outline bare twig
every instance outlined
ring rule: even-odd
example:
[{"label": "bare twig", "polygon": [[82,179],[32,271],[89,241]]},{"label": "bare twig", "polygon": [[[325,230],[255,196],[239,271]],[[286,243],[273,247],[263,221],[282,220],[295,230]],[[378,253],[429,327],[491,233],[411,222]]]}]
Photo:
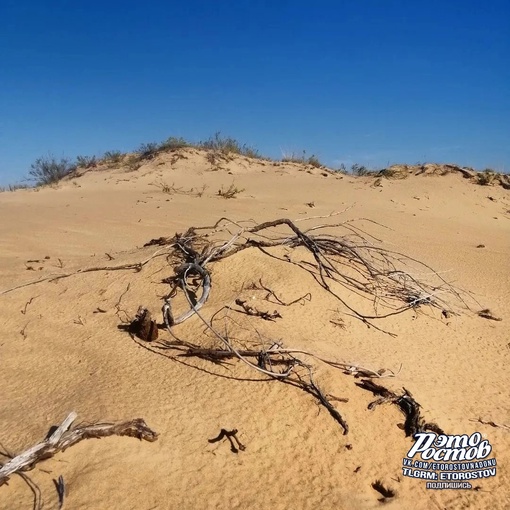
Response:
[{"label": "bare twig", "polygon": [[28,326],[30,323],[30,321],[25,324],[25,325],[20,331],[21,336],[22,336],[24,340],[25,338],[26,340],[27,336],[26,330]]},{"label": "bare twig", "polygon": [[181,187],[176,187],[174,182],[171,186],[161,180],[160,182],[154,182],[149,184],[157,187],[164,193],[171,194],[169,195],[176,194],[185,195],[189,196],[202,197],[204,193],[207,188],[207,185],[204,185],[200,188],[194,189],[196,188],[184,189]]},{"label": "bare twig", "polygon": [[348,428],[347,424],[338,411],[332,405],[329,401],[326,396],[314,382],[312,369],[302,361],[292,356],[288,359],[280,360],[289,368],[283,372],[275,372],[274,370],[265,368],[268,361],[267,352],[258,354],[258,365],[252,363],[223,336],[216,331],[209,322],[205,320],[198,310],[196,310],[188,293],[184,281],[183,286],[186,296],[191,307],[206,326],[227,348],[228,351],[233,353],[236,357],[250,367],[261,373],[283,381],[287,380],[293,372],[295,366],[300,366],[305,367],[308,371],[309,377],[309,381],[305,381],[298,376],[297,380],[293,382],[309,393],[316,397],[328,410],[332,416],[344,429],[344,434],[348,434]]},{"label": "bare twig", "polygon": [[50,436],[46,439],[13,458],[0,468],[0,486],[6,482],[12,474],[28,469],[44,459],[49,458],[75,444],[85,439],[106,437],[112,435],[136,437],[151,442],[155,441],[159,435],[145,424],[144,420],[140,418],[118,424],[104,423],[85,425],[70,429],[77,416],[73,411]]},{"label": "bare twig", "polygon": [[316,397],[324,407],[328,410],[331,415],[342,427],[344,431],[344,435],[348,434],[349,428],[347,423],[335,407],[331,403],[323,392],[317,385],[314,380],[312,371],[310,367],[307,367],[309,372],[309,382],[303,382],[303,388],[310,393]]},{"label": "bare twig", "polygon": [[[119,296],[119,298],[115,305],[116,313],[117,316],[121,322],[125,322],[123,323],[129,322],[129,314],[124,310],[120,308],[122,299],[126,295],[130,288],[130,284],[129,282],[126,288],[123,293]],[[121,311],[122,312],[126,315],[127,320],[123,320],[120,316]]]},{"label": "bare twig", "polygon": [[[262,366],[253,364],[238,350],[224,337],[220,334],[211,326],[209,322],[205,320],[198,310],[194,310],[197,315],[211,332],[226,346],[228,351],[230,351],[239,359],[248,366],[265,375],[279,379],[285,379],[290,375],[294,367],[294,363],[290,363],[289,369],[281,373],[267,370]],[[186,294],[192,308],[194,307],[187,293]]]},{"label": "bare twig", "polygon": [[510,430],[510,426],[505,424],[498,424],[491,420],[484,420],[481,418],[477,418],[479,419],[470,419],[470,421],[475,422],[477,422],[485,425],[489,425],[495,428],[502,428],[508,430]]},{"label": "bare twig", "polygon": [[266,300],[268,300],[269,296],[273,296],[277,303],[284,306],[290,306],[299,302],[304,305],[304,301],[311,301],[312,296],[309,292],[300,297],[292,301],[287,303],[281,300],[276,294],[273,290],[266,286],[262,283],[262,279],[259,279],[259,283],[262,289],[264,289],[267,293]]},{"label": "bare twig", "polygon": [[0,295],[7,294],[16,290],[41,283],[48,281],[55,281],[80,274],[92,272],[103,271],[132,270],[137,272],[141,271],[144,266],[156,257],[167,254],[161,254],[162,249],[158,250],[152,255],[143,261],[139,262],[124,264],[116,266],[102,266],[80,269],[76,271],[69,273],[53,275],[33,281],[25,283],[0,291]]},{"label": "bare twig", "polygon": [[74,323],[80,325],[85,326],[85,322],[82,316],[80,315],[79,314],[78,318],[73,321]]},{"label": "bare twig", "polygon": [[247,301],[238,298],[234,302],[239,306],[241,306],[246,314],[252,316],[256,316],[261,318],[265,320],[273,321],[278,318],[283,318],[276,309],[273,313],[267,312],[269,311],[263,312],[258,310],[254,307],[248,304]]},{"label": "bare twig", "polygon": [[314,219],[321,219],[328,218],[342,214],[354,207],[355,204],[352,205],[345,208],[341,211],[336,211],[326,215],[310,216],[305,218],[301,218],[293,220],[295,222],[306,221]]},{"label": "bare twig", "polygon": [[26,315],[27,310],[28,306],[32,304],[32,302],[39,296],[33,296],[35,297],[31,297],[29,301],[27,302],[26,303],[23,310],[21,310],[21,313],[24,315]]},{"label": "bare twig", "polygon": [[20,476],[25,482],[28,486],[33,494],[34,498],[33,503],[33,510],[39,510],[43,508],[41,491],[39,487],[29,476],[22,472],[15,473]]},{"label": "bare twig", "polygon": [[164,321],[168,328],[174,325],[180,324],[196,313],[204,305],[208,298],[211,287],[211,282],[209,272],[200,265],[194,262],[190,262],[177,268],[175,279],[179,282],[181,288],[186,289],[187,284],[186,281],[189,275],[198,274],[202,279],[202,294],[196,303],[192,302],[187,290],[184,292],[191,303],[191,309],[176,318],[173,317],[170,299],[166,297],[163,307],[163,315]]}]

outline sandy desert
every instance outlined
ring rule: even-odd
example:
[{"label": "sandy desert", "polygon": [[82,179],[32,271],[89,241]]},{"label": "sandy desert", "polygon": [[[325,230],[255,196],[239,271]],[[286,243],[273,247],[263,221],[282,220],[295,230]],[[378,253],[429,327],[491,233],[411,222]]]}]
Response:
[{"label": "sandy desert", "polygon": [[[311,166],[235,156],[212,164],[205,151],[189,148],[158,155],[133,171],[120,163],[116,168],[92,168],[47,187],[0,193],[0,386],[0,464],[38,443],[73,410],[79,415],[75,424],[114,423],[140,418],[159,435],[153,442],[118,436],[84,440],[0,485],[0,509],[30,509],[40,499],[46,508],[60,507],[55,482],[61,476],[65,483],[64,509],[274,509],[510,509],[510,334],[510,191],[500,184],[481,186],[457,172],[407,172],[405,176],[358,177]],[[395,306],[388,282],[372,288],[379,298],[320,273],[312,250],[291,244],[295,233],[284,224],[269,229],[258,240],[282,239],[280,246],[266,247],[259,243],[207,264],[211,280],[210,295],[198,314],[166,330],[161,310],[182,257],[173,243],[147,243],[187,232],[190,227],[210,227],[200,247],[235,245],[257,237],[248,230],[258,224],[284,218],[292,221],[304,233],[357,239],[393,255],[397,265],[412,260],[407,270],[413,280],[427,282],[430,294],[418,294]],[[496,476],[471,481],[472,489],[427,490],[426,481],[403,475],[403,460],[414,442],[404,431],[406,418],[394,399],[369,408],[379,397],[358,384],[365,379],[383,386],[398,396],[411,394],[425,422],[437,424],[445,434],[460,435],[480,432],[493,448],[490,457],[497,460]],[[264,374],[233,356],[221,359],[185,355],[188,344],[205,349],[226,348],[206,323],[237,349],[266,351],[272,346],[293,351],[303,365],[290,366],[290,380]],[[158,338],[150,342],[127,331],[142,304],[159,325]],[[298,384],[308,373],[348,426],[348,433],[317,397]],[[176,316],[190,308],[180,288],[171,302]],[[252,363],[280,375],[290,364],[265,364],[253,357]],[[343,260],[348,282],[356,276],[356,260]],[[243,448],[226,436],[214,442],[221,430],[234,431]],[[217,191],[237,190],[230,199]]]}]

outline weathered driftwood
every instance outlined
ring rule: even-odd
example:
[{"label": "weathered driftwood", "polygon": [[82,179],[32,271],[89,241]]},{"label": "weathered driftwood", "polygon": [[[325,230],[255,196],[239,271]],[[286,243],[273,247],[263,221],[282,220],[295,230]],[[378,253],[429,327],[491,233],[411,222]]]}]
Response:
[{"label": "weathered driftwood", "polygon": [[[197,357],[216,363],[223,363],[226,359],[237,358],[255,370],[302,389],[313,396],[328,410],[331,416],[342,426],[344,435],[348,433],[349,428],[347,423],[340,413],[333,405],[331,401],[336,399],[330,397],[321,390],[314,380],[312,367],[300,359],[295,357],[296,353],[309,356],[330,366],[341,370],[350,375],[381,378],[386,377],[394,377],[396,374],[390,370],[373,370],[356,365],[322,358],[308,351],[300,349],[288,349],[275,342],[269,349],[238,349],[234,348],[229,338],[220,334],[197,310],[194,311],[212,333],[224,344],[225,349],[206,348],[181,340],[169,342],[158,342],[158,348],[175,350],[179,352],[176,356]],[[300,376],[296,371],[300,366],[306,370],[306,377]],[[191,308],[194,306],[185,286],[184,290]],[[283,371],[276,371],[276,366],[284,366]],[[258,360],[256,364],[249,361],[250,358]]]},{"label": "weathered driftwood", "polygon": [[71,412],[58,428],[43,441],[35,445],[19,455],[13,458],[0,468],[0,486],[6,482],[9,478],[13,474],[33,468],[40,461],[49,458],[71,446],[85,439],[106,437],[114,435],[134,437],[151,442],[157,440],[158,434],[147,426],[143,419],[138,418],[133,420],[116,424],[102,423],[79,426],[71,430],[70,427],[77,417],[77,413]]},{"label": "weathered driftwood", "polygon": [[429,430],[441,434],[446,434],[439,426],[434,423],[427,423],[421,415],[420,410],[420,406],[414,399],[410,393],[404,388],[404,393],[399,395],[382,386],[377,384],[373,380],[365,379],[356,383],[357,386],[370,391],[375,395],[383,397],[369,404],[368,409],[372,410],[378,405],[389,402],[395,404],[406,417],[404,425],[404,429],[407,437],[412,436],[417,433]]}]

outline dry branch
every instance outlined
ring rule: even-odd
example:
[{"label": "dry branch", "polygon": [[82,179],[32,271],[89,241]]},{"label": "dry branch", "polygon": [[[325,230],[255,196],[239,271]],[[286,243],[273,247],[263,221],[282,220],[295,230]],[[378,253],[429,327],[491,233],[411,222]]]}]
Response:
[{"label": "dry branch", "polygon": [[491,420],[484,420],[481,418],[477,418],[479,419],[471,419],[470,421],[476,422],[482,424],[491,426],[495,428],[502,428],[508,430],[510,430],[510,426],[505,424],[498,424]]},{"label": "dry branch", "polygon": [[[394,372],[388,369],[373,370],[354,363],[343,362],[320,357],[313,353],[302,349],[284,348],[277,344],[275,344],[268,349],[254,350],[256,349],[239,349],[237,353],[246,358],[253,358],[266,360],[270,360],[270,364],[288,364],[291,362],[285,359],[286,355],[302,354],[313,358],[330,366],[341,370],[345,373],[356,377],[383,378],[395,377],[401,371]],[[205,348],[185,342],[176,343],[172,342],[164,342],[160,344],[160,348],[167,349],[173,349],[181,352],[177,356],[192,357],[197,357],[209,360],[220,360],[236,358],[238,356],[230,349],[223,349]],[[260,360],[257,365],[260,366]]]},{"label": "dry branch", "polygon": [[41,491],[39,487],[29,476],[22,472],[17,473],[27,485],[30,489],[34,497],[33,504],[33,510],[41,510],[43,507],[42,499],[42,495]]},{"label": "dry branch", "polygon": [[135,437],[151,442],[157,440],[158,434],[149,428],[141,418],[117,424],[103,423],[79,426],[73,429],[69,429],[78,415],[73,411],[52,434],[43,441],[35,445],[19,455],[13,458],[0,468],[0,486],[6,482],[12,474],[31,469],[40,461],[49,458],[75,444],[85,439],[106,437],[114,435]]},{"label": "dry branch", "polygon": [[320,388],[315,383],[311,369],[309,369],[309,382],[301,381],[301,385],[304,390],[316,397],[319,401],[329,412],[334,419],[340,424],[343,429],[343,434],[346,435],[349,430],[348,424],[338,411],[332,404],[328,398]]},{"label": "dry branch", "polygon": [[160,253],[162,249],[156,251],[153,255],[142,261],[114,266],[100,266],[81,269],[73,272],[61,274],[53,275],[33,281],[17,285],[13,287],[0,291],[0,295],[4,295],[19,289],[45,282],[49,281],[53,282],[62,279],[81,274],[93,272],[104,271],[133,270],[137,272],[141,271],[145,265],[158,256],[165,255]]},{"label": "dry branch", "polygon": [[24,307],[22,311],[21,309],[21,312],[24,316],[27,312],[27,310],[28,306],[32,304],[33,300],[37,298],[39,296],[33,296],[35,297],[31,297],[30,300],[26,302]]},{"label": "dry branch", "polygon": [[[210,443],[215,443],[221,440],[226,437],[230,443],[232,452],[237,453],[246,449],[245,445],[242,444],[237,437],[238,430],[236,429],[229,431],[225,429],[221,429],[219,435],[215,438],[207,440]],[[236,444],[238,445],[234,444],[234,440]]]},{"label": "dry branch", "polygon": [[282,318],[282,317],[277,310],[271,313],[267,311],[265,312],[260,311],[254,307],[248,304],[247,301],[238,298],[234,301],[237,305],[242,307],[244,311],[247,315],[259,317],[265,320],[272,321],[278,318]]},{"label": "dry branch", "polygon": [[269,293],[264,298],[269,301],[269,296],[273,296],[277,303],[283,306],[290,306],[299,302],[304,304],[304,301],[311,301],[312,297],[309,292],[298,298],[287,303],[281,300],[276,294],[273,290],[266,286],[262,283],[262,279],[259,279],[259,283],[262,289]]},{"label": "dry branch", "polygon": [[404,429],[407,437],[414,436],[414,434],[428,430],[441,434],[445,434],[443,430],[435,424],[425,422],[420,413],[420,405],[414,399],[410,393],[404,388],[404,394],[398,395],[384,387],[377,384],[370,380],[365,379],[355,384],[358,386],[370,391],[375,395],[379,395],[381,398],[369,404],[368,409],[372,410],[376,406],[387,402],[395,404],[406,417],[404,425]]}]

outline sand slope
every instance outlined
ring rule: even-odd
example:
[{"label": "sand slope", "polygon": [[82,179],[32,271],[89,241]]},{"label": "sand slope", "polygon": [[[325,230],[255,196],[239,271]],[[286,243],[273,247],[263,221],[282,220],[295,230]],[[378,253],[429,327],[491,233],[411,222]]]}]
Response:
[{"label": "sand slope", "polygon": [[[468,311],[445,320],[437,310],[411,311],[376,323],[396,337],[370,328],[349,315],[302,270],[251,249],[212,266],[213,291],[202,313],[208,317],[240,296],[261,308],[278,309],[283,318],[273,323],[236,314],[239,336],[255,331],[296,348],[373,368],[402,369],[397,378],[383,380],[395,392],[407,387],[422,406],[424,416],[452,434],[485,433],[498,463],[495,478],[474,482],[481,490],[426,490],[424,481],[402,477],[402,460],[413,442],[396,426],[404,420],[396,407],[389,404],[366,410],[374,396],[356,386],[354,377],[317,365],[317,378],[326,392],[350,400],[335,404],[351,427],[348,436],[313,398],[299,389],[261,377],[236,361],[225,367],[197,359],[178,360],[145,349],[117,327],[143,303],[159,317],[162,296],[169,288],[160,280],[174,273],[164,258],[156,258],[141,271],[100,271],[33,285],[0,296],[0,443],[12,453],[18,453],[44,437],[50,426],[58,423],[73,409],[83,421],[112,421],[141,417],[161,435],[154,444],[116,437],[82,442],[27,473],[41,488],[46,507],[56,507],[57,496],[52,481],[62,474],[68,488],[66,508],[122,509],[379,508],[381,495],[370,486],[377,479],[398,492],[384,507],[398,509],[459,508],[502,509],[510,507],[509,430],[473,422],[479,418],[509,425],[510,291],[510,195],[504,188],[475,186],[458,175],[414,176],[400,180],[383,179],[378,187],[372,178],[354,178],[294,164],[281,164],[237,158],[214,171],[201,151],[184,150],[181,158],[164,154],[131,173],[124,169],[92,171],[51,188],[0,194],[0,291],[37,279],[82,268],[141,261],[155,252],[155,247],[141,248],[150,239],[185,231],[190,226],[210,225],[223,216],[238,220],[304,219],[346,209],[341,219],[368,218],[382,224],[363,223],[368,232],[384,240],[384,245],[426,262],[504,320],[491,322]],[[0,509],[31,508],[33,495],[21,479],[14,475],[7,486],[0,487]],[[310,291],[312,300],[288,308],[266,303],[263,293],[248,288],[261,279],[288,302]],[[198,317],[175,328],[179,335],[197,343],[211,341]],[[236,428],[247,450],[233,455],[227,442],[208,443],[223,428]],[[207,186],[202,197],[163,192],[161,184],[195,190]],[[217,196],[217,190],[232,184],[246,190],[230,201]],[[301,224],[310,226],[326,220],[312,219]],[[341,318],[345,330],[329,322]]]}]

